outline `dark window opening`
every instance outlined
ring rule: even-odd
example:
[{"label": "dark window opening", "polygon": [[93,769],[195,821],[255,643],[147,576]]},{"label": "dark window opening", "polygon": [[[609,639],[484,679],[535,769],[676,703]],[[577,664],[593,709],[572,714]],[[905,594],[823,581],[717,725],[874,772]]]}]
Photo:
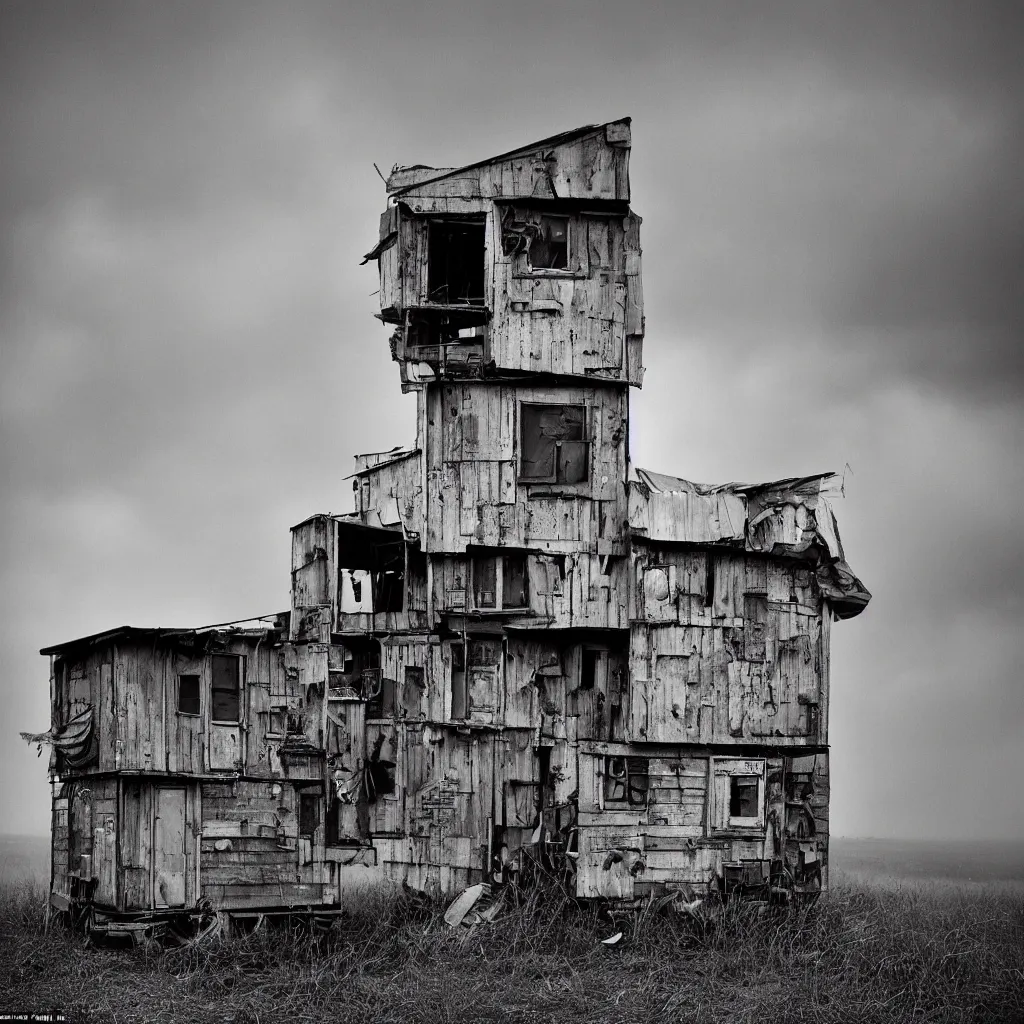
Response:
[{"label": "dark window opening", "polygon": [[372,685],[368,693],[367,717],[393,717],[396,709],[396,695],[397,685],[395,680],[385,677],[381,674],[372,681]]},{"label": "dark window opening", "polygon": [[541,215],[536,232],[531,239],[528,251],[531,270],[543,269],[563,270],[568,268],[568,248],[569,218],[563,216]]},{"label": "dark window opening", "polygon": [[714,602],[715,570],[715,557],[710,553],[706,553],[706,560],[704,607],[711,607]]},{"label": "dark window opening", "polygon": [[433,303],[482,305],[484,301],[485,255],[485,228],[482,222],[451,220],[431,220],[428,227],[428,301]]},{"label": "dark window opening", "polygon": [[[369,528],[354,524],[338,524],[338,587],[340,598],[340,609],[343,614],[367,610],[360,607],[368,595],[373,613],[402,611],[404,607],[405,583],[405,541],[397,531]],[[369,505],[368,499],[363,505],[364,509]]]},{"label": "dark window opening", "polygon": [[646,758],[630,757],[608,757],[605,761],[604,790],[605,805],[636,806],[646,806],[648,800],[649,784],[649,763]]},{"label": "dark window opening", "polygon": [[549,405],[521,404],[520,409],[520,479],[527,481],[573,484],[586,481],[589,476],[589,442],[585,437],[586,407],[581,405]]},{"label": "dark window opening", "polygon": [[465,718],[468,710],[468,701],[465,648],[462,642],[456,642],[451,645],[451,719],[456,720]]},{"label": "dark window opening", "polygon": [[759,813],[758,801],[759,783],[759,777],[747,775],[732,775],[730,781],[730,795],[729,812],[730,818],[757,818]]},{"label": "dark window opening", "polygon": [[483,609],[493,609],[498,607],[497,594],[497,559],[493,557],[478,557],[473,560],[474,606]]},{"label": "dark window opening", "polygon": [[200,683],[200,675],[178,675],[178,690],[177,711],[181,714],[199,716],[201,712]]},{"label": "dark window opening", "polygon": [[214,722],[219,722],[236,724],[239,720],[241,667],[243,659],[239,656],[214,654],[211,658],[211,717]]},{"label": "dark window opening", "polygon": [[527,606],[526,579],[526,554],[506,554],[503,559],[502,603],[504,608],[522,608]]},{"label": "dark window opening", "polygon": [[298,831],[301,836],[313,836],[320,823],[320,794],[313,792],[301,792],[299,796],[299,812]]},{"label": "dark window opening", "polygon": [[340,643],[333,642],[328,651],[328,670],[331,695],[335,697],[366,698],[378,696],[381,688],[380,645],[376,639],[343,636]]},{"label": "dark window opening", "polygon": [[397,612],[402,611],[404,602],[404,569],[387,569],[372,577],[374,592],[374,610],[380,612]]},{"label": "dark window opening", "polygon": [[599,650],[583,648],[582,653],[580,683],[580,689],[585,690],[590,690],[594,688],[595,684],[598,662],[600,655]]},{"label": "dark window opening", "polygon": [[412,312],[407,333],[408,345],[418,349],[426,347],[457,347],[482,343],[486,335],[487,311],[482,309],[441,311],[422,309]]}]

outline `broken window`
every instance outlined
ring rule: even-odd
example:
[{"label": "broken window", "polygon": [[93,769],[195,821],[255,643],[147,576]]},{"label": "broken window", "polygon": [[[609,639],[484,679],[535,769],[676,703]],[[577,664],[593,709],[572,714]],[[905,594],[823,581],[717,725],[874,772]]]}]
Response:
[{"label": "broken window", "polygon": [[503,253],[508,257],[520,257],[519,272],[568,271],[570,267],[570,217],[566,215],[543,213],[536,209],[508,206],[502,212],[501,227]]},{"label": "broken window", "polygon": [[211,717],[214,722],[237,724],[239,720],[240,700],[240,683],[243,659],[239,656],[214,654],[211,658]]},{"label": "broken window", "polygon": [[632,757],[606,757],[605,762],[604,787],[604,801],[606,806],[638,806],[643,807],[647,805],[649,786],[649,763],[646,758]]},{"label": "broken window", "polygon": [[198,716],[201,712],[200,687],[200,677],[196,675],[178,675],[178,687],[177,710],[179,714]]},{"label": "broken window", "polygon": [[338,605],[340,614],[394,612],[401,611],[404,606],[405,582],[405,541],[397,531],[373,528],[347,522],[338,524]]},{"label": "broken window", "polygon": [[525,481],[573,484],[586,481],[589,476],[589,442],[586,438],[586,407],[582,405],[524,404],[520,405],[520,479]]},{"label": "broken window", "polygon": [[565,216],[544,215],[540,216],[536,232],[531,239],[528,251],[531,270],[563,270],[568,268],[568,252],[569,218]]},{"label": "broken window", "polygon": [[526,553],[514,552],[500,555],[474,555],[472,559],[473,607],[479,610],[496,610],[519,609],[527,607],[527,568]]},{"label": "broken window", "polygon": [[433,219],[428,224],[428,266],[427,301],[431,303],[483,305],[484,301],[485,255],[485,230],[483,221],[445,219]]}]

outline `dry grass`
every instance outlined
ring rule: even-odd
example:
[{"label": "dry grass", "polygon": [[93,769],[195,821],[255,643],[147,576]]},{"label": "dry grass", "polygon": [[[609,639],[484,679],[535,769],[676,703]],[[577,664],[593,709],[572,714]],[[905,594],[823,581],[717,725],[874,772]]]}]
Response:
[{"label": "dry grass", "polygon": [[[439,920],[444,908],[417,900],[374,898],[333,933],[319,939],[274,932],[156,952],[97,950],[63,930],[42,931],[44,896],[39,888],[7,886],[0,902],[0,1010],[64,1009],[77,1021],[262,1023],[279,1021],[512,1022],[780,1022],[1024,1021],[1024,892],[1009,887],[965,888],[939,884],[883,888],[843,882],[813,908],[759,914],[731,907],[716,924],[697,929],[684,918],[651,912],[613,923],[599,907],[580,907],[556,894],[533,895],[465,938],[454,934]],[[598,941],[621,927],[626,934],[621,944],[608,948]]]}]

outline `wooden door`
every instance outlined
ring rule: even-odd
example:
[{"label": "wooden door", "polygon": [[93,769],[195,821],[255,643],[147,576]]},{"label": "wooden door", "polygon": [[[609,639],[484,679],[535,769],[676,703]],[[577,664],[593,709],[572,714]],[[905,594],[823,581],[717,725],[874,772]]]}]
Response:
[{"label": "wooden door", "polygon": [[185,906],[185,854],[186,832],[185,822],[186,792],[184,788],[160,788],[155,789],[154,836],[153,851],[154,871],[153,878],[154,882],[153,905],[157,908]]}]

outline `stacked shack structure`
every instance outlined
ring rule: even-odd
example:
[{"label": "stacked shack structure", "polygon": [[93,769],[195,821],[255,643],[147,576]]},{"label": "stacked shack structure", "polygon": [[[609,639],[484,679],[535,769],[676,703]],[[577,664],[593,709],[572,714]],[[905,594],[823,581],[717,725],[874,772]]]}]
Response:
[{"label": "stacked shack structure", "polygon": [[467,167],[397,167],[386,183],[390,198],[370,260],[379,266],[381,310],[404,391],[417,396],[416,444],[355,459],[353,514],[313,516],[292,529],[291,609],[275,617],[194,630],[124,628],[50,647],[53,729],[39,737],[53,743],[53,902],[59,909],[88,911],[96,928],[213,910],[235,918],[336,909],[364,886],[386,880],[449,895],[480,881],[507,883],[532,859],[561,874],[578,897],[628,899],[677,887],[812,893],[827,885],[829,636],[832,622],[859,613],[869,596],[847,567],[827,498],[830,474],[721,488],[629,468],[629,391],[641,385],[644,329],[639,219],[629,205],[629,119],[571,131]]}]

